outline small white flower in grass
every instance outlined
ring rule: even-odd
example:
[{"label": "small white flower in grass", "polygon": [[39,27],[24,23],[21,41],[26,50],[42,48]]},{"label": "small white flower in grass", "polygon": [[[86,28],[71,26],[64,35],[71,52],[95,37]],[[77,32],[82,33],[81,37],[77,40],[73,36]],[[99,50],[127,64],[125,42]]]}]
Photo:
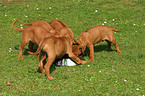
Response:
[{"label": "small white flower in grass", "polygon": [[7,16],[6,13],[5,16]]},{"label": "small white flower in grass", "polygon": [[135,89],[138,90],[139,90],[139,88]]},{"label": "small white flower in grass", "polygon": [[128,80],[123,80],[126,82]]},{"label": "small white flower in grass", "polygon": [[22,26],[22,25],[23,24],[19,25]]},{"label": "small white flower in grass", "polygon": [[90,67],[90,65],[87,66]]},{"label": "small white flower in grass", "polygon": [[27,18],[29,16],[24,16]]},{"label": "small white flower in grass", "polygon": [[48,8],[51,9],[51,7]]},{"label": "small white flower in grass", "polygon": [[104,23],[107,23],[105,20]]},{"label": "small white flower in grass", "polygon": [[79,91],[81,91],[80,89]]},{"label": "small white flower in grass", "polygon": [[29,5],[26,6],[29,7]]},{"label": "small white flower in grass", "polygon": [[136,30],[135,32],[137,32]]},{"label": "small white flower in grass", "polygon": [[9,48],[9,52],[11,52],[11,48]]},{"label": "small white flower in grass", "polygon": [[137,24],[132,24],[135,25]]},{"label": "small white flower in grass", "polygon": [[114,21],[115,21],[115,19],[111,20]]},{"label": "small white flower in grass", "polygon": [[117,84],[117,81],[116,82]]},{"label": "small white flower in grass", "polygon": [[145,26],[145,23],[144,24]]},{"label": "small white flower in grass", "polygon": [[40,14],[39,15],[40,17]]},{"label": "small white flower in grass", "polygon": [[100,71],[99,71],[100,73],[102,72]]},{"label": "small white flower in grass", "polygon": [[36,9],[39,10],[39,8]]},{"label": "small white flower in grass", "polygon": [[23,28],[22,26],[21,29]]},{"label": "small white flower in grass", "polygon": [[95,10],[95,12],[98,12],[98,10]]},{"label": "small white flower in grass", "polygon": [[14,20],[16,20],[15,18]]},{"label": "small white flower in grass", "polygon": [[104,25],[103,23],[102,25]]}]

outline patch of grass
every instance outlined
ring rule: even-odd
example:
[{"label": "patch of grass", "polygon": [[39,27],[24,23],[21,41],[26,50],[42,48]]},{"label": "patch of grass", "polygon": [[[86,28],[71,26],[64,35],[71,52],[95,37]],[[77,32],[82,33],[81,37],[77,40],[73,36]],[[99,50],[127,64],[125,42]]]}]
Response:
[{"label": "patch of grass", "polygon": [[[33,95],[66,96],[92,96],[101,95],[118,96],[122,95],[129,96],[141,96],[145,95],[145,58],[145,45],[144,41],[145,33],[145,15],[144,10],[145,2],[140,0],[117,0],[113,1],[85,0],[34,0],[22,0],[20,1],[14,1],[8,2],[4,1],[0,1],[0,52],[1,50],[0,59],[0,82],[0,95],[4,96],[11,95]],[[18,32],[12,29],[12,22],[15,20],[20,20],[24,22],[31,22],[39,20],[51,21],[56,19],[60,20],[64,22],[73,30],[76,40],[82,32],[92,27],[99,25],[105,25],[110,26],[121,31],[120,33],[115,33],[115,37],[118,44],[123,54],[117,56],[115,47],[112,44],[112,50],[108,51],[105,50],[107,43],[105,42],[100,42],[94,46],[95,50],[95,60],[92,64],[88,62],[84,65],[80,65],[71,67],[57,67],[52,70],[51,75],[55,79],[51,81],[46,79],[46,75],[37,72],[37,65],[39,61],[37,56],[27,54],[28,47],[25,45],[23,57],[24,56],[23,60],[18,59],[18,55],[19,47],[21,43],[22,36],[22,32]],[[87,62],[89,60],[88,54],[84,57]],[[16,27],[22,27],[17,22]]]}]

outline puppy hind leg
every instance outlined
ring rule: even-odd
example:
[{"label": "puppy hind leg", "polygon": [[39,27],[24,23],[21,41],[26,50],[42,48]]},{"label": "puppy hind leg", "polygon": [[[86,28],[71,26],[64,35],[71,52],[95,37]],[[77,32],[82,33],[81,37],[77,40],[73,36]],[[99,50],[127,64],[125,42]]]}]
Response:
[{"label": "puppy hind leg", "polygon": [[47,79],[52,80],[54,78],[50,76],[50,67],[55,59],[55,57],[52,58],[48,57],[48,60],[45,66],[44,65],[45,68]]},{"label": "puppy hind leg", "polygon": [[45,73],[45,70],[43,68],[43,62],[46,58],[46,54],[45,53],[43,57],[43,53],[41,52],[40,51],[39,59],[40,61],[38,65],[39,71],[41,73]]},{"label": "puppy hind leg", "polygon": [[121,54],[121,52],[117,43],[116,42],[115,37],[112,41],[112,42],[115,46],[117,51],[117,54]]},{"label": "puppy hind leg", "polygon": [[20,44],[19,51],[19,59],[23,59],[22,53],[23,49],[23,47],[29,42],[27,41],[23,39],[22,38],[21,46]]}]

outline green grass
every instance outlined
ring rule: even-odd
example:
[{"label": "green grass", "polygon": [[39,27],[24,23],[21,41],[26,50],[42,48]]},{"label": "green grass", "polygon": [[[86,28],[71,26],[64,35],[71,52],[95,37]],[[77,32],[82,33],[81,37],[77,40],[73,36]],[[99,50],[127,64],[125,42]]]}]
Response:
[{"label": "green grass", "polygon": [[[19,1],[14,1],[8,2],[4,1],[0,1],[0,63],[0,95],[5,96],[14,96],[18,95],[23,96],[27,95],[50,96],[107,96],[141,96],[145,95],[145,41],[144,43],[145,35],[145,1],[141,0],[101,0],[50,0],[21,0]],[[76,40],[82,32],[92,27],[103,24],[112,27],[121,31],[120,33],[115,33],[115,37],[118,44],[123,54],[117,56],[115,47],[112,45],[113,51],[108,52],[105,50],[106,46],[106,42],[100,42],[94,46],[95,50],[95,62],[91,63],[88,62],[89,58],[88,55],[84,57],[87,62],[85,65],[81,65],[70,67],[57,67],[52,71],[51,76],[55,78],[51,81],[46,79],[46,75],[37,72],[37,66],[39,62],[37,55],[31,55],[27,54],[28,46],[25,46],[23,55],[24,59],[22,60],[18,59],[18,50],[21,43],[22,36],[22,32],[18,32],[12,29],[11,25],[14,19],[23,21],[24,22],[30,22],[40,20],[49,21],[57,19],[64,22],[73,30]],[[17,27],[21,27],[19,23],[16,23]]]}]

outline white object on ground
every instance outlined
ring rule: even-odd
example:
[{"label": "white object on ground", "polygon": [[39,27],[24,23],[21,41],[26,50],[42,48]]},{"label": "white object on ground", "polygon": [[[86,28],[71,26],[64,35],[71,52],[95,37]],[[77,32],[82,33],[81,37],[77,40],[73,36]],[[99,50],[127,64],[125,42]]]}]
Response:
[{"label": "white object on ground", "polygon": [[75,62],[70,59],[62,59],[62,60],[57,62],[56,65],[63,66],[73,66],[77,65]]}]

